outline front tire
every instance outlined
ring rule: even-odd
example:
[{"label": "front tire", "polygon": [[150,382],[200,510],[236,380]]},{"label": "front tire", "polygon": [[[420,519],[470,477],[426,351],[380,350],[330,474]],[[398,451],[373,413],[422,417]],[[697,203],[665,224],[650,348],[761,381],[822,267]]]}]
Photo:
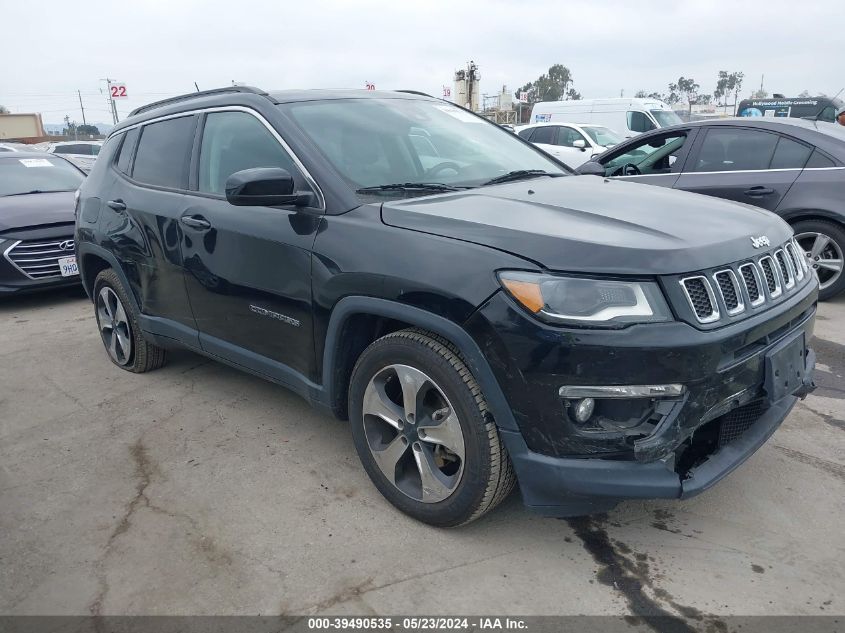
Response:
[{"label": "front tire", "polygon": [[352,433],[358,454],[370,478],[385,498],[402,511],[420,521],[440,527],[455,527],[477,519],[498,505],[514,487],[515,479],[511,463],[479,386],[455,349],[444,339],[420,330],[410,329],[389,334],[371,344],[357,361],[350,381],[349,408]]},{"label": "front tire", "polygon": [[106,351],[111,361],[120,368],[135,373],[143,373],[161,367],[166,362],[166,350],[146,341],[141,334],[137,316],[132,303],[129,299],[127,292],[116,273],[111,269],[105,269],[97,275],[94,285],[95,312],[98,326]]},{"label": "front tire", "polygon": [[845,253],[845,228],[840,224],[823,220],[803,220],[796,222],[793,226],[796,240],[807,258],[807,262],[818,274],[820,285],[819,300],[826,301],[837,295],[845,289],[845,270],[843,270],[843,253]]}]

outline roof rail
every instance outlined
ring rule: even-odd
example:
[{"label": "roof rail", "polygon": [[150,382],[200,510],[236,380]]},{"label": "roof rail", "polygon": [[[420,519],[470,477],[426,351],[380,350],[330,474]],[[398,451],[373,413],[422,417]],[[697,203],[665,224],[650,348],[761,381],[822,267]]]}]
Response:
[{"label": "roof rail", "polygon": [[131,116],[163,106],[198,97],[209,96],[230,93],[249,93],[268,96],[267,92],[261,89],[249,86],[229,86],[229,87],[193,92],[154,102],[139,107],[131,111],[129,116]]}]

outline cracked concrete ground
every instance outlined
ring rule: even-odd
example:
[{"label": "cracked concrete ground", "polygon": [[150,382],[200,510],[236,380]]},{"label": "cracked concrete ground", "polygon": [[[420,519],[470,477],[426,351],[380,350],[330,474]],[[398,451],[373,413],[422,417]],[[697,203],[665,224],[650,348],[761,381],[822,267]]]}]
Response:
[{"label": "cracked concrete ground", "polygon": [[845,545],[842,538],[845,497],[845,297],[821,306],[814,344],[819,356],[818,391],[797,407],[774,437],[740,469],[702,496],[686,502],[628,502],[605,517],[564,521],[541,518],[525,512],[516,493],[487,518],[460,530],[431,529],[399,514],[381,498],[359,466],[346,425],[317,413],[288,391],[189,353],[175,353],[164,369],[140,376],[120,371],[108,361],[96,331],[91,304],[78,292],[62,292],[0,301],[0,614],[287,614],[330,613],[671,614],[719,630],[719,618],[728,614],[845,614]]}]

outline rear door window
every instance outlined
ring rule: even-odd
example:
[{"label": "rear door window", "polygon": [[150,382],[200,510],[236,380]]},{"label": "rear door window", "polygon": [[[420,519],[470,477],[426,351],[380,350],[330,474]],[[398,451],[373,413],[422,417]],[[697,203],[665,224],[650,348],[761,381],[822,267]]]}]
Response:
[{"label": "rear door window", "polygon": [[132,172],[132,178],[142,183],[167,188],[186,188],[190,152],[192,148],[196,116],[185,116],[144,125],[142,130]]},{"label": "rear door window", "polygon": [[128,175],[130,172],[130,161],[135,148],[140,129],[139,127],[131,129],[123,135],[124,137],[121,145],[116,164],[117,169],[123,173]]},{"label": "rear door window", "polygon": [[836,166],[833,160],[818,150],[815,150],[806,164],[804,168],[813,168],[817,169],[822,168],[830,168]]},{"label": "rear door window", "polygon": [[770,166],[771,169],[803,169],[814,148],[782,136],[778,141]]},{"label": "rear door window", "polygon": [[555,126],[542,126],[535,129],[534,134],[531,138],[531,143],[550,144],[554,144],[555,136]]},{"label": "rear door window", "polygon": [[779,139],[777,134],[756,130],[740,128],[722,127],[709,129],[691,171],[702,172],[757,170],[768,170]]}]

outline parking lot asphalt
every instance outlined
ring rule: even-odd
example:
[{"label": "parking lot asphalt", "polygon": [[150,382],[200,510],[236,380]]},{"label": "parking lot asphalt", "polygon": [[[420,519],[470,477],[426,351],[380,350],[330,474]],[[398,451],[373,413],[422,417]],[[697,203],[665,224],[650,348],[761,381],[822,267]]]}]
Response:
[{"label": "parking lot asphalt", "polygon": [[360,468],[347,425],[313,411],[304,401],[284,389],[187,352],[173,353],[166,368],[142,376],[120,371],[109,362],[96,329],[92,306],[79,290],[0,300],[0,614],[491,614],[673,614],[704,624],[729,614],[845,614],[845,344],[845,297],[820,306],[813,345],[818,354],[817,391],[797,406],[771,440],[736,472],[700,497],[684,502],[627,502],[604,517],[570,520],[545,519],[526,512],[517,492],[486,518],[459,530],[438,530],[412,521],[383,500]]}]

